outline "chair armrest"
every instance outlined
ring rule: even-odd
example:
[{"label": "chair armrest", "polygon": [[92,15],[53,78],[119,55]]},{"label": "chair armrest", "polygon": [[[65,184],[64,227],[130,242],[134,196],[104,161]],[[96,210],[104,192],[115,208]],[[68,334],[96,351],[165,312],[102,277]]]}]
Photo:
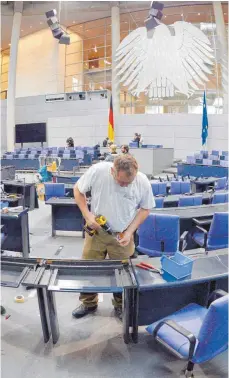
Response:
[{"label": "chair armrest", "polygon": [[211,224],[213,218],[209,219],[199,219],[201,220],[194,218],[193,219],[194,223],[199,226],[207,225]]},{"label": "chair armrest", "polygon": [[196,230],[197,229],[204,233],[204,243],[203,248],[205,248],[206,250],[207,242],[208,231],[203,228],[199,226],[196,226]]},{"label": "chair armrest", "polygon": [[166,325],[173,329],[184,336],[186,338],[187,338],[190,344],[189,350],[189,354],[188,359],[191,360],[193,356],[195,349],[196,341],[196,337],[189,331],[175,322],[175,321],[168,319],[160,322],[155,328],[153,334],[153,335],[156,339],[159,329],[164,325]]},{"label": "chair armrest", "polygon": [[208,302],[208,307],[209,307],[211,303],[215,301],[217,299],[226,295],[227,295],[229,294],[225,291],[221,289],[218,289],[214,291],[210,294]]},{"label": "chair armrest", "polygon": [[189,232],[190,231],[184,231],[182,235],[180,236],[179,245],[179,251],[183,252],[185,249],[187,245],[186,238]]}]

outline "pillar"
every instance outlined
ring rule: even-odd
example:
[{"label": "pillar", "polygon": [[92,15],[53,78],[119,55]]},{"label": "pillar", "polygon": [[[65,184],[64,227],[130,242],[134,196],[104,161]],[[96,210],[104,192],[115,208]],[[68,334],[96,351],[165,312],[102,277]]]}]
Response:
[{"label": "pillar", "polygon": [[113,107],[114,123],[115,137],[117,134],[117,118],[120,112],[120,89],[119,80],[116,74],[116,67],[115,56],[118,45],[119,47],[120,41],[120,12],[118,4],[120,3],[116,2],[112,2],[111,15],[112,37],[112,95]]},{"label": "pillar", "polygon": [[227,38],[226,29],[221,1],[213,1],[213,7],[215,20],[216,28],[217,35],[220,46],[221,64],[222,62],[225,64],[225,68],[221,65],[222,79],[225,78],[224,80],[223,95],[223,113],[229,114],[228,113],[228,104],[227,75],[228,55],[228,51]]},{"label": "pillar", "polygon": [[20,35],[21,20],[22,18],[23,2],[19,1],[20,2],[14,2],[14,12],[12,29],[11,38],[10,55],[9,62],[8,81],[7,104],[7,116],[6,123],[7,131],[6,129],[7,141],[7,151],[14,151],[15,129],[15,103],[16,81],[16,72],[17,62],[18,46]]}]

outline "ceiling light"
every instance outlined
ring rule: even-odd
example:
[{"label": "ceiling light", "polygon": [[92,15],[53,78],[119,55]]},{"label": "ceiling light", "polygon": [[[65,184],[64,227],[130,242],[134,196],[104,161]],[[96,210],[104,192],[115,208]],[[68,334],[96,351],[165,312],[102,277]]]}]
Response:
[{"label": "ceiling light", "polygon": [[92,49],[96,52],[97,52],[97,48],[95,44],[95,47]]},{"label": "ceiling light", "polygon": [[198,13],[198,16],[200,16],[200,13]]},{"label": "ceiling light", "polygon": [[31,24],[30,27],[31,28],[32,28]]},{"label": "ceiling light", "polygon": [[183,13],[182,12],[181,17],[183,17]]},{"label": "ceiling light", "polygon": [[227,15],[227,13],[224,13],[224,15]]},{"label": "ceiling light", "polygon": [[94,66],[91,67],[94,68]]},{"label": "ceiling light", "polygon": [[75,23],[75,21],[72,22]]},{"label": "ceiling light", "polygon": [[40,22],[40,24],[43,24],[43,22]]},{"label": "ceiling light", "polygon": [[11,46],[11,43],[7,44],[10,46]]},{"label": "ceiling light", "polygon": [[21,33],[22,32],[25,30],[21,29]]},{"label": "ceiling light", "polygon": [[104,63],[109,64],[107,65],[111,65],[111,62],[110,62],[105,59],[104,58]]},{"label": "ceiling light", "polygon": [[168,17],[166,16],[165,14],[164,18]]}]

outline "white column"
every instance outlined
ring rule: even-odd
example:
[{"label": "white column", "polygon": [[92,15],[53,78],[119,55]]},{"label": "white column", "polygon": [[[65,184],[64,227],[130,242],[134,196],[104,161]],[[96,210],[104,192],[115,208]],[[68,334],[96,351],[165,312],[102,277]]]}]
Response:
[{"label": "white column", "polygon": [[[224,80],[223,77],[225,77],[226,82],[227,80],[227,69],[228,49],[227,40],[226,27],[225,25],[223,12],[222,5],[220,1],[213,1],[213,7],[215,19],[217,36],[220,46],[221,63],[222,62],[222,60],[226,67],[224,68],[222,65],[222,80]],[[224,100],[223,112],[227,114],[228,112],[228,94],[227,85],[228,87],[227,81],[224,86],[224,96],[223,100]]]},{"label": "white column", "polygon": [[22,18],[23,2],[19,2],[14,2],[14,13],[12,30],[11,37],[10,55],[9,62],[8,81],[7,104],[7,118],[6,122],[7,132],[6,131],[7,139],[7,151],[14,151],[15,127],[15,103],[16,81],[16,70],[17,64],[18,44],[20,36],[21,18]]},{"label": "white column", "polygon": [[118,2],[114,2],[112,3],[111,14],[112,36],[112,93],[113,109],[114,119],[115,137],[117,134],[117,116],[119,115],[120,111],[120,89],[119,80],[117,79],[116,72],[115,68],[116,66],[115,58],[116,50],[120,43],[120,12],[118,4]]}]

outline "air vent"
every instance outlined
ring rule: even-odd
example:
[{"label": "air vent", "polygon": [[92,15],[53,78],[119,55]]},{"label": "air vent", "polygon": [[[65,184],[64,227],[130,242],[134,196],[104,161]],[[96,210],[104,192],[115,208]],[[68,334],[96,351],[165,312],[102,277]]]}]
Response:
[{"label": "air vent", "polygon": [[64,94],[52,94],[50,95],[46,95],[45,98],[45,102],[54,102],[65,101],[66,99],[66,95]]}]

